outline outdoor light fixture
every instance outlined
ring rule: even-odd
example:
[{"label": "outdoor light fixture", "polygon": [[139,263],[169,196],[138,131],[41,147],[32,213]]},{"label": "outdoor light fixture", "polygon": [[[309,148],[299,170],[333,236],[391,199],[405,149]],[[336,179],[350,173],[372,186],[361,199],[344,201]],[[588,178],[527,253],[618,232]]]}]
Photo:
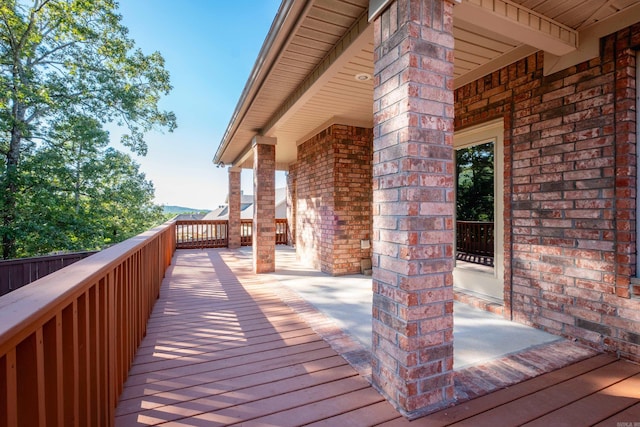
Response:
[{"label": "outdoor light fixture", "polygon": [[371,80],[372,76],[370,74],[366,73],[359,73],[354,76],[355,79],[359,81],[366,81]]}]

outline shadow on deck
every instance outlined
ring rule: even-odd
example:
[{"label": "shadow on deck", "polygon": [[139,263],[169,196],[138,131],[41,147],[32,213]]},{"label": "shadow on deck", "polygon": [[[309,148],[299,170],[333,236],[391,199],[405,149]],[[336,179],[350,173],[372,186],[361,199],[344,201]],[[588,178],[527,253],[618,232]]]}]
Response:
[{"label": "shadow on deck", "polygon": [[[367,361],[360,358],[356,371],[340,354],[362,354],[346,335],[330,321],[293,297],[281,297],[287,294],[272,276],[252,274],[250,258],[239,250],[177,250],[148,325],[147,335],[138,350],[116,412],[116,426],[167,424],[176,426],[219,425],[325,425],[329,426],[404,425],[410,424],[357,371],[366,373]],[[498,391],[413,421],[411,425],[449,425],[460,421],[462,425],[559,425],[559,420],[568,425],[615,424],[619,422],[640,422],[640,366],[604,354],[587,358],[586,352],[578,362],[546,374],[539,366],[555,366],[567,355],[566,348],[558,345],[545,361],[545,354],[533,352],[519,359],[514,357],[456,372],[456,388],[473,397],[474,384],[481,388],[481,381],[492,383]],[[535,378],[507,388],[503,378],[515,375],[517,363],[526,364]]]}]

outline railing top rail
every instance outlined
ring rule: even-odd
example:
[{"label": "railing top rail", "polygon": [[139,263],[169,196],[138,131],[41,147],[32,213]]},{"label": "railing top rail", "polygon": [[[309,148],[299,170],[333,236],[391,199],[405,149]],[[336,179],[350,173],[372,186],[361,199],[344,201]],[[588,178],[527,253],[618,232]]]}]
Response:
[{"label": "railing top rail", "polygon": [[181,225],[200,224],[225,224],[229,221],[225,220],[177,220],[175,225]]},{"label": "railing top rail", "polygon": [[463,224],[492,224],[495,222],[493,221],[469,221],[457,220],[456,223]]},{"label": "railing top rail", "polygon": [[161,225],[115,245],[33,282],[12,292],[0,297],[0,354],[13,347],[32,331],[30,325],[39,322],[42,318],[57,312],[59,308],[67,305],[85,291],[87,286],[104,276],[112,269],[136,251],[143,247],[148,241],[159,236],[169,228],[174,227],[175,221],[169,221]]}]

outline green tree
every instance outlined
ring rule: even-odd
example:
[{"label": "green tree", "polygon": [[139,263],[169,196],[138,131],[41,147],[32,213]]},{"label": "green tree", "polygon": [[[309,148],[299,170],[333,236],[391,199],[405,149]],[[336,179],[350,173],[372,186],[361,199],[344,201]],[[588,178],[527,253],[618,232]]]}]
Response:
[{"label": "green tree", "polygon": [[129,129],[120,141],[135,153],[145,155],[147,148],[143,138],[145,132],[155,128],[173,130],[176,126],[174,113],[159,110],[158,104],[160,97],[170,91],[169,74],[164,68],[164,60],[158,52],[147,55],[136,49],[117,13],[117,3],[113,0],[3,0],[0,4],[0,153],[0,239],[2,243],[2,256],[6,258],[16,256],[16,240],[21,232],[16,226],[20,188],[26,188],[21,175],[21,156],[34,150],[34,143],[54,142],[56,130],[72,121],[70,117],[92,118],[102,124],[112,122]]},{"label": "green tree", "polygon": [[127,155],[108,147],[108,135],[94,119],[83,117],[72,117],[68,123],[55,126],[52,133],[54,143],[44,144],[23,154],[21,169],[21,190],[18,196],[16,225],[20,233],[16,246],[17,256],[28,256],[63,250],[96,250],[131,237],[163,220],[161,208],[153,204],[154,187],[139,170],[138,165]]},{"label": "green tree", "polygon": [[457,150],[456,155],[457,183],[457,219],[464,221],[494,221],[494,162],[493,143],[487,143]]}]

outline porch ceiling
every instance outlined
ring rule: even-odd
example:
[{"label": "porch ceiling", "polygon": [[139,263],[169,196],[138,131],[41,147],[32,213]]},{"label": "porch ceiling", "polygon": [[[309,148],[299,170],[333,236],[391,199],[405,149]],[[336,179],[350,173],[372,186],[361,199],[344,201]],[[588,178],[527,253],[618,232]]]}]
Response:
[{"label": "porch ceiling", "polygon": [[[288,165],[296,161],[296,146],[332,123],[371,127],[373,123],[372,104],[374,80],[357,80],[356,75],[373,75],[373,25],[367,22],[369,0],[284,0],[257,60],[213,161],[242,168],[251,168],[253,164],[251,144],[254,135],[277,137],[276,158],[278,170],[288,170]],[[632,0],[464,0],[454,8],[455,59],[454,66],[455,86],[459,87],[539,50],[545,51],[545,73],[551,73],[597,56],[600,37],[640,21],[640,2]]]}]

